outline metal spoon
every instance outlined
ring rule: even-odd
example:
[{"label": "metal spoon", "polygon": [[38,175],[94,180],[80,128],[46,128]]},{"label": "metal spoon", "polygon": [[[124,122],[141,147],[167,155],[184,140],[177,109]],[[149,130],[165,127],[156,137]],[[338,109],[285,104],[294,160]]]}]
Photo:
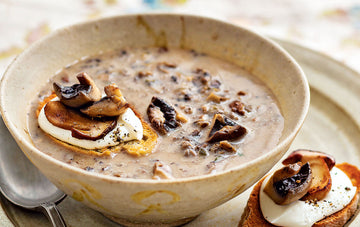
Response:
[{"label": "metal spoon", "polygon": [[55,204],[58,203],[64,199],[66,195],[54,185],[30,162],[19,148],[6,127],[2,119],[0,121],[0,190],[4,197],[14,204],[24,208],[43,212],[51,222],[53,226],[58,227],[66,226],[64,221]]}]

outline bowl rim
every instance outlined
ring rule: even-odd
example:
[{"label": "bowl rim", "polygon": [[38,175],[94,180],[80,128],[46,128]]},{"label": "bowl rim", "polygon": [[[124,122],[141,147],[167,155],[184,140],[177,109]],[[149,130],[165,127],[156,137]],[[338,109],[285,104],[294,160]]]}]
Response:
[{"label": "bowl rim", "polygon": [[[63,27],[52,32],[48,35],[33,43],[17,56],[13,60],[8,66],[0,82],[0,112],[5,124],[12,136],[21,140],[21,143],[38,156],[68,171],[76,172],[79,175],[83,175],[90,178],[118,183],[149,184],[163,184],[202,181],[210,178],[217,177],[241,170],[275,154],[272,153],[279,153],[279,148],[288,146],[295,137],[301,128],[307,115],[310,104],[310,91],[308,81],[305,74],[295,59],[276,42],[256,32],[244,27],[216,18],[185,13],[149,12],[151,13],[139,13],[116,15],[82,22]],[[32,143],[22,137],[13,123],[7,117],[8,114],[3,105],[4,101],[4,87],[11,74],[11,72],[16,64],[30,52],[46,41],[50,38],[66,32],[66,31],[78,28],[95,23],[109,21],[114,19],[119,20],[125,18],[140,17],[138,16],[151,17],[165,16],[170,17],[182,17],[194,19],[201,19],[216,23],[222,26],[228,26],[249,34],[259,39],[272,46],[274,50],[288,59],[289,63],[293,65],[301,79],[300,85],[304,88],[304,98],[302,103],[303,107],[295,126],[289,135],[283,139],[273,148],[264,154],[256,158],[232,168],[212,174],[206,174],[188,177],[180,178],[156,180],[150,179],[120,178],[94,172],[90,172],[74,166],[69,165],[46,154],[41,151]]]}]

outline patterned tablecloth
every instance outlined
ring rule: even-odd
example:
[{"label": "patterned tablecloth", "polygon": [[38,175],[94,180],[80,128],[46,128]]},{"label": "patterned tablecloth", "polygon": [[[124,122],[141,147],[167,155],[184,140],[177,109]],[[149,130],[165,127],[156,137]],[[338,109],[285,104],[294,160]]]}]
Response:
[{"label": "patterned tablecloth", "polygon": [[213,17],[242,25],[266,35],[292,41],[324,53],[360,71],[360,19],[360,0],[264,0],[164,0],[63,0],[59,1],[53,0],[0,0],[0,76],[4,72],[7,66],[15,56],[32,43],[58,28],[81,21],[119,14],[161,11],[172,12],[183,12]]}]

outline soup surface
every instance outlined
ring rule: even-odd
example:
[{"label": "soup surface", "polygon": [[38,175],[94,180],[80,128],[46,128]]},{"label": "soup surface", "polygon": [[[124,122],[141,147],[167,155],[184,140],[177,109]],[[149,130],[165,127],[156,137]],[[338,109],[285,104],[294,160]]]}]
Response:
[{"label": "soup surface", "polygon": [[[96,56],[86,57],[64,68],[47,83],[33,102],[29,111],[28,122],[31,136],[36,147],[43,152],[70,165],[87,170],[116,177],[152,179],[180,178],[214,173],[231,168],[260,156],[276,146],[280,138],[284,122],[275,97],[271,92],[262,82],[239,67],[228,62],[189,50],[160,48],[153,47],[128,49],[102,53]],[[41,102],[52,93],[52,83],[56,82],[68,86],[77,83],[75,75],[81,72],[85,72],[93,78],[96,84],[100,89],[111,83],[116,83],[126,99],[141,116],[144,121],[153,126],[158,135],[156,146],[150,154],[138,156],[134,156],[123,151],[113,152],[109,155],[93,155],[77,152],[69,146],[62,146],[38,127],[36,110]],[[174,108],[183,120],[177,123],[177,127],[162,132],[152,124],[148,109],[153,97],[163,100],[168,105]],[[238,130],[236,135],[231,134],[234,127]]]}]

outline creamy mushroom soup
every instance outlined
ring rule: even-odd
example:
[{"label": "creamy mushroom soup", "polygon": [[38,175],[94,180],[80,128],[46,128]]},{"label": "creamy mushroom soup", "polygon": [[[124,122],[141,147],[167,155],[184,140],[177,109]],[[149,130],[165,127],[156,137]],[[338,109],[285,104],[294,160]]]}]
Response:
[{"label": "creamy mushroom soup", "polygon": [[[180,178],[215,173],[232,168],[266,153],[276,146],[280,138],[284,122],[276,99],[270,90],[258,79],[234,64],[193,51],[173,48],[154,48],[126,49],[103,53],[96,56],[86,57],[66,67],[48,81],[34,100],[29,111],[28,122],[31,136],[36,147],[48,155],[76,167],[89,171],[122,178],[163,179]],[[130,111],[136,122],[142,122],[143,134],[139,134],[135,128],[130,128],[137,132],[131,139],[126,140],[127,133],[118,136],[116,142],[104,147],[81,147],[81,144],[96,140],[102,142],[111,129],[114,134],[119,133],[119,129],[114,131],[115,124],[122,125],[120,117]],[[96,94],[97,99],[89,99],[87,103],[79,103],[79,110],[64,101],[68,89],[88,89],[95,86],[104,94]],[[85,136],[76,130],[70,112],[81,118],[80,122],[101,122],[103,130],[97,137]],[[111,116],[99,114],[100,106],[118,99],[122,109]],[[54,129],[71,127],[72,135],[79,143],[57,137]],[[88,76],[95,84],[82,84],[84,74]],[[65,112],[70,125],[63,126],[64,117],[58,117]],[[48,128],[38,124],[47,121]],[[53,86],[58,97],[53,99],[54,95]],[[95,113],[90,114],[94,109]]]}]

